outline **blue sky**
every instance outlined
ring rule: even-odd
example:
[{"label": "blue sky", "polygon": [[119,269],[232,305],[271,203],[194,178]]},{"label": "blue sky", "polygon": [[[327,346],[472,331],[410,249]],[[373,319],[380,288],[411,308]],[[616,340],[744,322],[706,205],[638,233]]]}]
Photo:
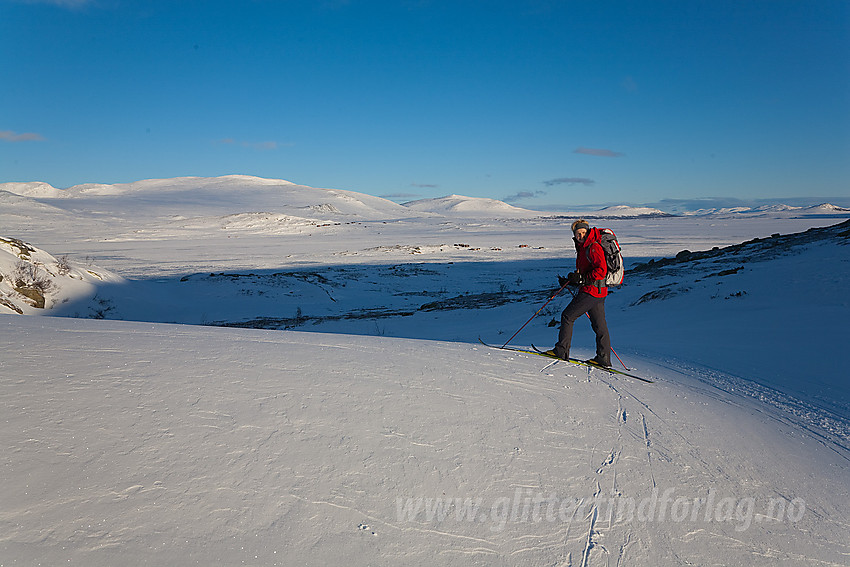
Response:
[{"label": "blue sky", "polygon": [[349,189],[402,201],[455,193],[500,199],[531,208],[598,203],[655,203],[667,199],[735,197],[740,199],[850,197],[850,3],[843,1],[647,1],[239,0],[0,0],[0,181],[45,181],[61,188],[85,182],[116,183],[151,178],[245,174],[285,179],[306,185]]}]

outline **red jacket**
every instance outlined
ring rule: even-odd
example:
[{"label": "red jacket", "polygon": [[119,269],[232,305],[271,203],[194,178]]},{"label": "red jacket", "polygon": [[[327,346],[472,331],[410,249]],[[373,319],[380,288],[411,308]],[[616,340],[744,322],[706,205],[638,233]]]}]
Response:
[{"label": "red jacket", "polygon": [[592,227],[588,232],[587,236],[582,243],[575,241],[577,252],[576,268],[587,283],[602,280],[603,286],[591,285],[583,285],[580,290],[593,296],[603,298],[607,296],[608,290],[604,283],[608,271],[604,252],[599,242],[600,236],[598,228]]}]

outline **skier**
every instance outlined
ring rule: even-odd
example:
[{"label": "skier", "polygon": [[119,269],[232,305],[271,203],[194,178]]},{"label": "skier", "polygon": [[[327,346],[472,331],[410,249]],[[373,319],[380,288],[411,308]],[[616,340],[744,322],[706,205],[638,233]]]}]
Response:
[{"label": "skier", "polygon": [[605,308],[604,304],[608,291],[605,281],[608,270],[604,251],[599,242],[600,238],[599,230],[595,227],[591,228],[585,219],[581,219],[572,223],[571,227],[577,252],[576,271],[569,273],[567,279],[558,275],[560,286],[571,285],[581,286],[578,292],[562,313],[558,340],[554,348],[546,353],[565,360],[569,359],[570,349],[574,322],[587,312],[591,321],[592,328],[596,335],[596,356],[587,362],[607,368],[611,367],[610,356],[611,350],[609,333],[605,316]]}]

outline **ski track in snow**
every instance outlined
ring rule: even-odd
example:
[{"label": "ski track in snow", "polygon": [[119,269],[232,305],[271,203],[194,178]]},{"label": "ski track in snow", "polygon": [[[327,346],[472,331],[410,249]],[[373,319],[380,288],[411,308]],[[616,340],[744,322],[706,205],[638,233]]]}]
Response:
[{"label": "ski track in snow", "polygon": [[645,446],[650,478],[653,488],[658,487],[652,469],[652,452],[651,443],[649,439],[649,431],[646,422],[645,415],[641,413],[641,424],[643,433],[643,437]]}]

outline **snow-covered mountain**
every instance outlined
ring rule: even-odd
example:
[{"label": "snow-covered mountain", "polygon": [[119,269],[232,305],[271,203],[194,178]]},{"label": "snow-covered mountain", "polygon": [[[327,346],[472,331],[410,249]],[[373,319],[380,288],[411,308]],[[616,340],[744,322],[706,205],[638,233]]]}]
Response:
[{"label": "snow-covered mountain", "polygon": [[630,218],[653,217],[659,217],[670,216],[669,213],[650,207],[637,207],[622,205],[615,205],[602,208],[602,209],[585,213],[584,217],[589,219],[602,218]]},{"label": "snow-covered mountain", "polygon": [[151,215],[164,214],[167,210],[171,215],[230,214],[249,212],[300,212],[301,216],[318,215],[325,217],[356,215],[358,220],[409,217],[411,212],[402,206],[382,198],[345,190],[316,188],[299,185],[287,181],[240,175],[231,175],[215,178],[186,177],[182,178],[145,180],[127,184],[84,184],[65,189],[56,189],[44,183],[0,183],[0,190],[28,197],[41,199],[60,207],[81,207],[80,200],[94,203],[114,213],[131,207],[136,214]]},{"label": "snow-covered mountain", "polygon": [[449,195],[444,197],[424,199],[407,202],[403,206],[421,213],[433,213],[443,215],[484,218],[495,217],[533,217],[540,216],[541,212],[519,208],[498,200],[486,198],[470,197],[459,195]]},{"label": "snow-covered mountain", "polygon": [[809,207],[804,207],[805,214],[831,214],[838,213],[844,215],[850,215],[850,208],[841,207],[828,203],[821,204]]},{"label": "snow-covered mountain", "polygon": [[466,217],[482,219],[491,218],[508,218],[563,217],[578,218],[582,217],[590,219],[603,218],[629,218],[670,216],[669,214],[653,207],[636,207],[624,205],[608,206],[598,210],[579,212],[555,213],[526,209],[510,205],[502,201],[486,198],[469,197],[460,195],[450,195],[438,198],[423,199],[404,203],[406,207],[421,212],[457,217]]},{"label": "snow-covered mountain", "polygon": [[754,207],[744,206],[700,209],[685,212],[681,214],[697,216],[732,217],[736,216],[745,217],[765,217],[769,216],[778,217],[808,216],[812,217],[824,215],[839,218],[845,218],[850,217],[850,209],[841,207],[828,203],[823,203],[818,205],[808,206],[792,206],[783,204],[765,205]]},{"label": "snow-covered mountain", "polygon": [[56,198],[62,196],[63,191],[43,182],[6,182],[0,184],[0,192],[6,192],[26,197],[41,198]]}]

